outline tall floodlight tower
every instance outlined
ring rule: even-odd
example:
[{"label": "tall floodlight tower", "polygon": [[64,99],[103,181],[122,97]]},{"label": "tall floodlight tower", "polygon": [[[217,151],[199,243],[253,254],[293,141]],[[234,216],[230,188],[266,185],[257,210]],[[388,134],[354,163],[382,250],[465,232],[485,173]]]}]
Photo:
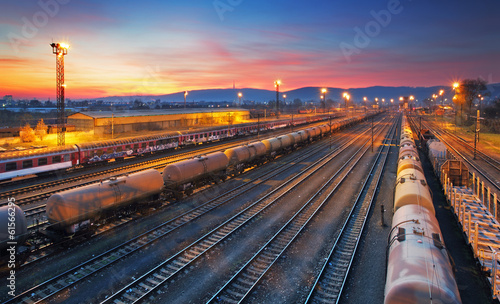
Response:
[{"label": "tall floodlight tower", "polygon": [[59,147],[65,145],[65,130],[66,132],[65,123],[65,97],[64,92],[65,88],[64,77],[64,56],[67,55],[69,45],[62,43],[52,43],[50,45],[54,54],[56,55],[56,86],[57,108],[57,143]]}]

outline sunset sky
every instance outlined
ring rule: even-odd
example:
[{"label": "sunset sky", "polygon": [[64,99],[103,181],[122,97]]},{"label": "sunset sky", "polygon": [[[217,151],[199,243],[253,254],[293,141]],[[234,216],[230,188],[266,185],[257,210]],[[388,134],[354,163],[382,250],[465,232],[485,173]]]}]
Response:
[{"label": "sunset sky", "polygon": [[426,1],[396,0],[329,1],[237,0],[144,1],[114,0],[37,0],[2,1],[0,16],[0,98],[6,95],[22,98],[55,99],[55,57],[49,44],[53,42],[66,42],[70,44],[69,54],[65,57],[67,98],[93,98],[116,95],[165,94],[186,90],[232,87],[234,80],[238,88],[273,89],[273,81],[278,78],[283,80],[282,91],[308,86],[351,88],[374,86],[423,86],[446,85],[457,79],[482,77],[490,83],[500,82],[500,0],[467,1],[463,0]]}]

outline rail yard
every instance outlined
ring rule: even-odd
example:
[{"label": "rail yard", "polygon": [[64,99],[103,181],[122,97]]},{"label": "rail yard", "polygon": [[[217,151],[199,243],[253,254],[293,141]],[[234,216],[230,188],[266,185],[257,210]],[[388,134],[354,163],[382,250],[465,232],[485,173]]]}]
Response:
[{"label": "rail yard", "polygon": [[[69,168],[47,177],[5,182],[1,192],[0,222],[6,223],[8,217],[16,216],[15,294],[10,296],[8,286],[0,286],[0,302],[11,303],[338,303],[432,303],[486,303],[498,301],[500,226],[498,222],[499,160],[475,151],[460,138],[428,117],[408,112],[374,111],[347,117],[320,116],[302,121],[281,121],[263,126],[239,125],[233,130],[207,130],[186,134],[145,140],[148,144],[141,153],[133,149],[133,143],[106,143],[130,148],[132,152],[113,156],[120,160],[83,166],[83,157]],[[2,231],[2,253],[9,245],[9,230]],[[78,145],[72,150],[77,157],[88,156]],[[4,264],[2,276],[9,277]]]}]

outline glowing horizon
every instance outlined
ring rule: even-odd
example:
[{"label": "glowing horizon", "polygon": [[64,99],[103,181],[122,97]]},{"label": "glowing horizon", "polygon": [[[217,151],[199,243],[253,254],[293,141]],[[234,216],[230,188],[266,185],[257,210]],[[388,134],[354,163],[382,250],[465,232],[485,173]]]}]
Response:
[{"label": "glowing horizon", "polygon": [[[94,0],[80,3],[57,0],[46,0],[29,4],[12,2],[5,3],[1,21],[0,80],[2,84],[0,96],[13,95],[15,99],[32,98],[55,100],[55,59],[49,46],[51,42],[63,42],[70,45],[65,61],[66,98],[74,99],[137,95],[159,95],[202,89],[231,88],[234,80],[237,87],[274,90],[274,81],[281,78],[280,92],[305,87],[361,88],[375,86],[422,86],[447,85],[458,79],[483,77],[489,82],[499,82],[495,73],[500,66],[500,60],[497,55],[500,48],[495,24],[499,23],[493,12],[500,8],[500,4],[490,0],[475,6],[463,4],[450,8],[440,3],[433,4],[402,2],[392,11],[386,3],[376,3],[366,0],[356,4],[319,1],[313,5],[298,3],[286,6],[260,1],[239,3],[230,10],[217,9],[211,1],[194,0],[188,4],[174,1],[169,3],[153,0],[147,5],[114,1],[101,2]],[[443,16],[438,8],[447,8],[447,15]],[[461,21],[465,15],[471,20],[465,24]]]}]

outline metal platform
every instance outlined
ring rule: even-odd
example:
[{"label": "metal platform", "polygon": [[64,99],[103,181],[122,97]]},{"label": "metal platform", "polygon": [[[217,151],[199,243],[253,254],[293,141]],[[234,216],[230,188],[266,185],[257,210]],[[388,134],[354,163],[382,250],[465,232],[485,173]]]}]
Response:
[{"label": "metal platform", "polygon": [[[446,182],[444,188],[447,199],[450,204],[466,238],[483,270],[487,273],[487,277],[490,283],[493,298],[500,299],[500,224],[493,214],[488,210],[492,202],[488,198],[486,206],[480,198],[485,195],[477,195],[474,190],[477,187],[470,188],[453,186],[449,179],[445,177]],[[497,205],[496,198],[496,194],[493,201],[495,206]],[[492,208],[496,212],[496,208]]]}]

